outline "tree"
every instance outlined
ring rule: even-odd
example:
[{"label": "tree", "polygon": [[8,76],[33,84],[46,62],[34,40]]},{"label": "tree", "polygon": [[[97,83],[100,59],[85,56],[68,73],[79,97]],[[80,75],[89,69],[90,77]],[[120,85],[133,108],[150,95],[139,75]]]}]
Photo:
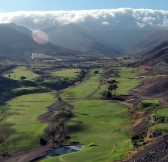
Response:
[{"label": "tree", "polygon": [[20,80],[25,80],[27,78],[24,76],[22,76],[21,75]]},{"label": "tree", "polygon": [[100,72],[97,70],[93,72],[95,73],[93,74],[98,74]]},{"label": "tree", "polygon": [[62,98],[60,97],[58,97],[58,101],[60,102],[60,106],[62,102]]},{"label": "tree", "polygon": [[45,139],[41,138],[40,139],[40,145],[43,146],[47,145],[47,141]]},{"label": "tree", "polygon": [[112,93],[109,91],[105,90],[102,94],[102,98],[105,100],[113,99],[112,98]]},{"label": "tree", "polygon": [[108,86],[108,90],[112,92],[114,90],[114,86],[115,85],[111,84]]},{"label": "tree", "polygon": [[115,96],[116,94],[116,90],[118,87],[118,85],[116,84],[111,84],[108,86],[108,90],[112,92],[114,89],[115,91]]},{"label": "tree", "polygon": [[64,111],[65,110],[63,106],[62,105],[62,98],[60,97],[59,96],[58,100],[60,103],[60,110]]},{"label": "tree", "polygon": [[110,80],[109,79],[108,84],[117,84],[119,82],[115,80]]},{"label": "tree", "polygon": [[8,76],[10,80],[11,76],[11,75],[9,74]]},{"label": "tree", "polygon": [[113,90],[115,91],[115,95],[116,95],[116,91],[118,87],[118,85],[116,84],[113,85]]}]

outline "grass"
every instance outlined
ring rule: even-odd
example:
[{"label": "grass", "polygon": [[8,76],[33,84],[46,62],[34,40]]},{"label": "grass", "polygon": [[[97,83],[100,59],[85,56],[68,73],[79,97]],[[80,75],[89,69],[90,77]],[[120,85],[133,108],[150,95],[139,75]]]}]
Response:
[{"label": "grass", "polygon": [[50,74],[54,77],[58,77],[72,79],[76,78],[79,74],[81,70],[79,69],[61,69],[61,70],[53,72]]},{"label": "grass", "polygon": [[168,118],[168,108],[164,108],[157,110],[155,113],[155,114],[157,117],[161,117]]},{"label": "grass", "polygon": [[34,94],[24,95],[16,98],[8,102],[5,106],[1,106],[0,109],[3,113],[4,112],[5,116],[4,120],[1,123],[1,127],[3,124],[7,125],[5,124],[11,125],[10,129],[11,129],[10,135],[6,140],[10,151],[18,151],[24,149],[32,148],[38,145],[39,145],[39,140],[44,134],[44,130],[47,126],[47,124],[41,122],[36,118],[40,115],[46,112],[47,112],[47,107],[53,103],[55,101],[54,96],[52,93],[37,93],[39,94]]},{"label": "grass", "polygon": [[144,100],[140,102],[144,104],[149,104],[158,105],[159,104],[159,100],[155,99],[151,99],[153,100]]},{"label": "grass", "polygon": [[[68,128],[72,137],[71,141],[78,142],[84,145],[84,148],[78,152],[76,152],[59,156],[42,160],[44,162],[56,162],[54,161],[60,162],[64,161],[69,162],[77,162],[81,161],[86,162],[110,162],[120,160],[122,156],[129,152],[132,149],[130,127],[131,127],[130,118],[128,111],[128,107],[115,102],[96,99],[93,97],[85,98],[89,95],[93,93],[99,84],[99,80],[100,76],[98,75],[94,75],[93,71],[86,80],[79,84],[73,87],[67,89],[63,91],[62,96],[65,99],[71,104],[75,106],[73,112],[75,116],[68,124]],[[127,92],[131,89],[127,88],[128,89],[123,92]],[[131,83],[127,81],[125,84],[126,85]],[[129,86],[130,88],[134,88],[133,86]],[[121,83],[126,80],[121,80]],[[127,74],[129,75],[130,69]]]},{"label": "grass", "polygon": [[131,90],[137,86],[139,83],[140,85],[140,80],[136,79],[136,74],[133,69],[134,68],[128,68],[124,67],[120,69],[120,77],[115,78],[113,78],[119,82],[118,85],[119,89],[118,87],[117,92],[119,94],[125,95],[128,95],[130,91]]},{"label": "grass", "polygon": [[144,104],[149,104],[158,105],[159,104],[159,100],[155,99],[152,99],[148,100],[144,100],[140,102]]},{"label": "grass", "polygon": [[[118,95],[128,95],[130,91],[131,90],[136,87],[136,86],[140,84],[140,79],[139,81],[136,77],[136,74],[134,70],[132,69],[134,68],[130,68],[125,67],[121,68],[120,67],[119,73],[120,71],[119,75],[121,76],[112,78],[110,78],[115,80],[118,81],[118,84],[117,84],[119,88],[118,88],[116,92],[117,92]],[[100,90],[94,95],[95,98],[99,98],[101,97],[101,93],[105,90],[107,90],[108,85],[106,84],[104,85],[102,85]]]},{"label": "grass", "polygon": [[71,87],[63,91],[62,97],[66,100],[70,100],[83,99],[90,95],[98,86],[99,84],[99,80],[100,76],[93,73],[93,71],[92,71],[89,77],[82,82],[73,87]]},{"label": "grass", "polygon": [[109,162],[120,159],[121,155],[122,156],[131,149],[131,143],[129,131],[130,124],[129,121],[129,116],[127,111],[127,107],[119,104],[108,101],[102,101],[92,100],[90,101],[84,101],[72,102],[71,104],[75,105],[76,109],[74,111],[75,116],[68,125],[73,141],[78,141],[85,146],[81,151],[66,155],[62,155],[61,158],[59,157],[50,158],[43,161],[44,162],[53,162],[57,161],[59,162],[63,161],[72,162],[78,162],[82,160],[84,162],[100,162],[104,161]]},{"label": "grass", "polygon": [[143,100],[141,101],[141,105],[145,108],[151,106],[159,106],[159,100],[155,99],[151,99],[149,100]]},{"label": "grass", "polygon": [[[168,123],[167,123],[161,122],[163,123],[157,123],[150,127],[150,130],[154,132],[168,132]],[[155,110],[155,114],[153,114],[157,117],[161,117],[162,118],[168,119],[168,108],[163,108],[162,109],[158,109],[156,112]]]},{"label": "grass", "polygon": [[168,132],[168,123],[159,123],[154,125],[149,129],[152,131],[156,132],[160,132],[165,131],[163,132]]},{"label": "grass", "polygon": [[[130,127],[131,127],[130,118],[128,111],[128,107],[115,102],[96,99],[93,97],[95,90],[99,87],[100,74],[94,74],[95,69],[90,71],[89,76],[82,82],[66,89],[62,92],[61,97],[71,104],[75,106],[74,112],[74,118],[67,124],[70,132],[71,140],[75,142],[79,142],[85,146],[81,151],[42,160],[44,162],[54,162],[56,161],[77,162],[81,161],[86,162],[110,162],[118,160],[132,149]],[[12,134],[7,139],[7,143],[11,151],[19,151],[17,150],[32,148],[38,145],[40,137],[44,136],[44,129],[48,125],[37,120],[38,116],[46,112],[46,107],[50,105],[55,100],[52,93],[41,93],[39,94],[34,94],[21,96],[14,99],[9,102],[3,107],[0,108],[5,112],[5,119],[3,122],[11,125]],[[119,79],[119,93],[126,94],[139,83],[136,79],[132,79],[135,75],[130,68],[122,68],[120,72],[120,77],[114,79]],[[73,74],[64,71],[53,75],[63,77],[75,77],[78,73],[74,72]]]},{"label": "grass", "polygon": [[9,74],[10,76],[10,78],[16,80],[20,80],[21,77],[24,76],[26,77],[26,80],[32,80],[36,79],[39,75],[38,75],[34,73],[30,70],[26,69],[26,67],[22,66],[20,66],[16,68],[11,71],[13,72],[3,75],[8,78],[9,78]]},{"label": "grass", "polygon": [[12,92],[16,93],[24,91],[24,90],[32,92],[31,91],[39,90],[39,88],[35,87],[22,87],[20,88],[12,89]]}]

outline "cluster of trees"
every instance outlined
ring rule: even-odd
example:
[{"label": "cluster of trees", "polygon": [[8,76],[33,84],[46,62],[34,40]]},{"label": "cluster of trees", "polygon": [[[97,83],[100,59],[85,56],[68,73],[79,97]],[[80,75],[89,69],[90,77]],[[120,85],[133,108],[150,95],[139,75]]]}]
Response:
[{"label": "cluster of trees", "polygon": [[119,83],[115,80],[109,80],[108,82],[107,80],[108,86],[107,90],[105,90],[102,94],[102,99],[107,100],[111,100],[112,99],[117,95],[116,91],[118,87],[117,83]]}]

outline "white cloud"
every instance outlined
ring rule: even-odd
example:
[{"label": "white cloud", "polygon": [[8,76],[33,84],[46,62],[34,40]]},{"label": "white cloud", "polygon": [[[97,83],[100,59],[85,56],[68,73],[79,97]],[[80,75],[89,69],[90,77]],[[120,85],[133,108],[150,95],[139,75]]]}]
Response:
[{"label": "white cloud", "polygon": [[110,9],[94,10],[72,11],[24,11],[16,12],[4,13],[0,13],[0,23],[10,23],[10,22],[26,26],[32,29],[44,28],[49,26],[56,25],[74,23],[85,25],[92,25],[96,26],[101,24],[102,25],[106,25],[114,27],[127,28],[135,27],[138,28],[151,27],[168,28],[168,11],[159,10],[143,9],[137,9],[121,8],[119,9],[114,9],[108,10]]},{"label": "white cloud", "polygon": [[102,25],[110,25],[110,23],[106,21],[104,21],[103,20]]}]

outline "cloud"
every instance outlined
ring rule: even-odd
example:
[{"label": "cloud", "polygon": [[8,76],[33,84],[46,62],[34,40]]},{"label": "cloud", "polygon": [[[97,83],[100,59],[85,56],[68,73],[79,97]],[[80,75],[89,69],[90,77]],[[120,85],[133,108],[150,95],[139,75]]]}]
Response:
[{"label": "cloud", "polygon": [[14,12],[4,13],[0,13],[0,23],[15,23],[19,25],[23,25],[33,30],[41,28],[44,28],[55,25],[62,25],[66,24],[75,23],[88,26],[92,25],[96,26],[99,25],[123,28],[167,28],[168,26],[168,11],[161,10],[141,9],[119,8],[121,9],[107,9],[93,10],[71,11],[24,11]]}]

